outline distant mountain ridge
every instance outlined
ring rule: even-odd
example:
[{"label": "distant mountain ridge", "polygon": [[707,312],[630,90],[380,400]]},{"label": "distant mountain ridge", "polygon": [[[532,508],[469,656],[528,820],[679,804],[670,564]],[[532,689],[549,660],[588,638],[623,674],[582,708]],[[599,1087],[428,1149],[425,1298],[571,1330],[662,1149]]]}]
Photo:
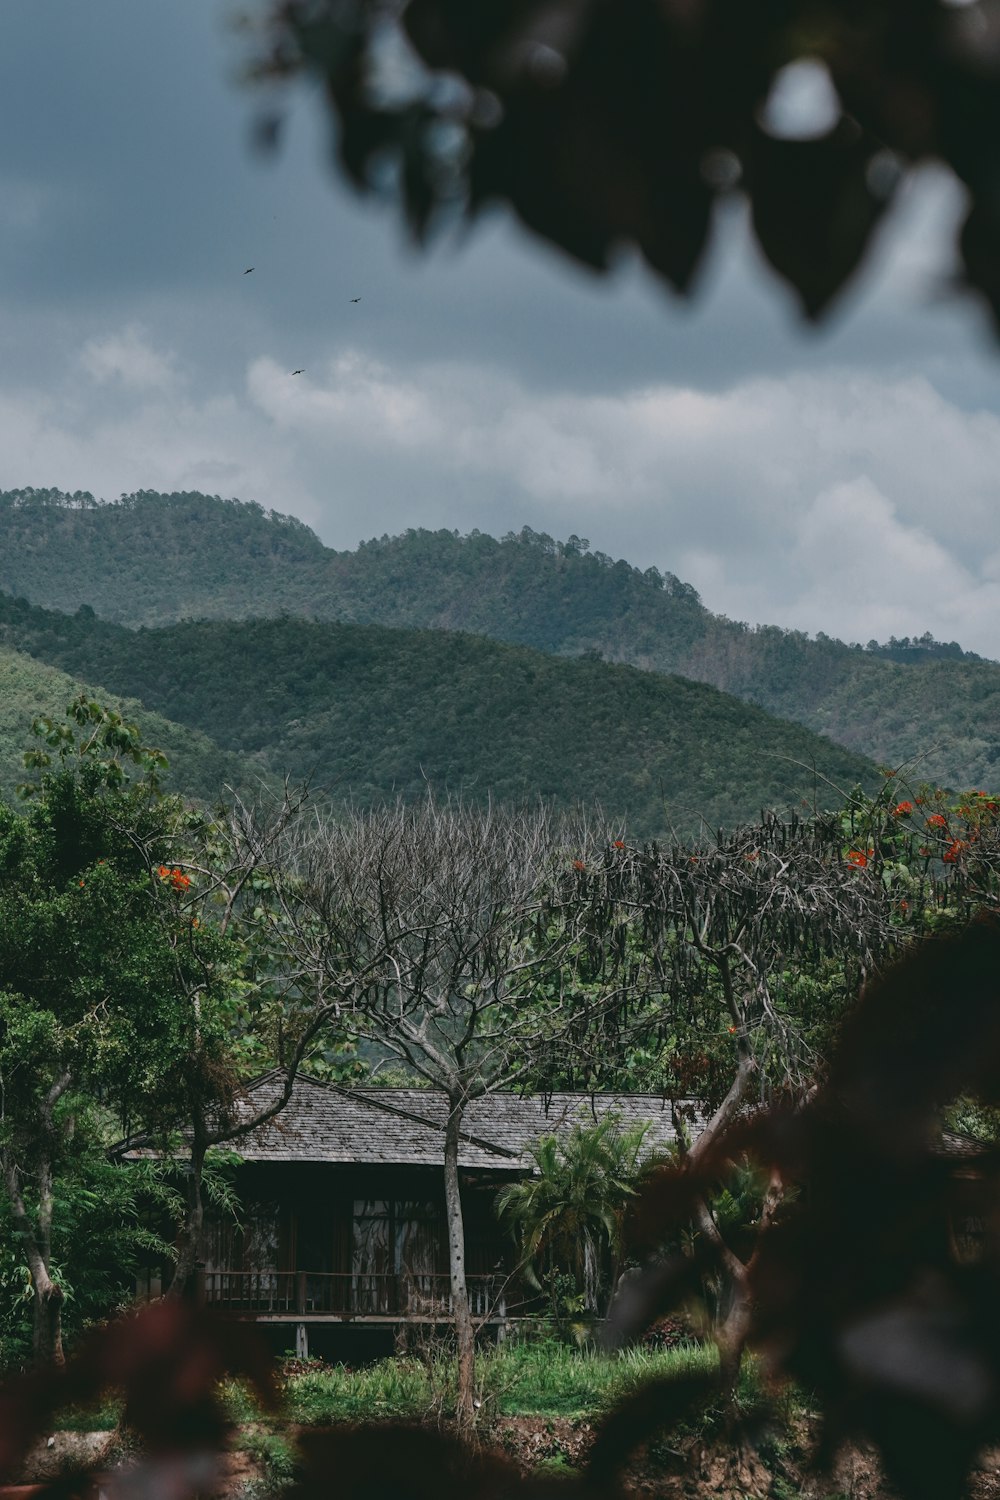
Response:
[{"label": "distant mountain ridge", "polygon": [[595,652],[609,661],[700,681],[828,736],[848,748],[891,767],[919,758],[913,775],[958,786],[986,785],[1000,773],[1000,665],[926,637],[863,647],[768,626],[750,628],[705,610],[695,590],[674,577],[595,553],[577,536],[561,542],[529,530],[498,540],[480,533],[414,531],[365,543],[352,553],[328,550],[305,524],[255,505],[196,494],[159,495],[148,490],[106,505],[88,495],[24,489],[0,494],[0,589],[54,609],[93,608],[98,615],[132,626],[166,624],[186,618],[234,619],[282,615],[411,629],[461,630],[563,656]]},{"label": "distant mountain ridge", "polygon": [[405,630],[295,619],[190,622],[132,632],[84,608],[69,616],[0,596],[0,644],[143,703],[145,708],[198,731],[241,767],[244,782],[256,772],[310,779],[333,798],[362,804],[424,795],[428,786],[469,799],[546,800],[562,806],[600,804],[611,818],[624,819],[634,836],[657,837],[757,817],[761,808],[833,802],[829,786],[876,785],[872,763],[812,733],[703,685],[605,662],[587,654],[572,661],[467,633]]}]

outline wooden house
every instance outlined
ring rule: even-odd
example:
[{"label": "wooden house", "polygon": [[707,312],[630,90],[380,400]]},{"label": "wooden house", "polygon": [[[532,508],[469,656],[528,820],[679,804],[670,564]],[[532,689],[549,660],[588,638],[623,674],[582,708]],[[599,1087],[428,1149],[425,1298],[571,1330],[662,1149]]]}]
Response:
[{"label": "wooden house", "polygon": [[[443,1095],[421,1088],[343,1088],[299,1077],[287,1107],[272,1122],[239,1141],[238,1191],[242,1207],[239,1223],[218,1218],[211,1225],[198,1291],[205,1303],[252,1320],[271,1330],[275,1344],[356,1359],[389,1349],[401,1327],[445,1325],[451,1316],[443,1205],[443,1151],[447,1104]],[[513,1245],[495,1215],[498,1188],[532,1169],[529,1147],[543,1134],[560,1134],[613,1113],[626,1126],[647,1122],[649,1150],[664,1148],[676,1140],[671,1103],[660,1096],[557,1094],[545,1096],[494,1095],[471,1101],[465,1113],[460,1154],[469,1290],[476,1321],[499,1332],[528,1310],[524,1292],[510,1279]],[[270,1097],[275,1080],[266,1077],[251,1087],[247,1107],[258,1106]]]}]

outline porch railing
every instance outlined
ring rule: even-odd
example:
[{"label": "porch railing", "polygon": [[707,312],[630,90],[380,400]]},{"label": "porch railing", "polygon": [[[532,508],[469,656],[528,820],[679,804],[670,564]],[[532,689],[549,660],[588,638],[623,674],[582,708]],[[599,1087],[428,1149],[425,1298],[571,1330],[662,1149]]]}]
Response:
[{"label": "porch railing", "polygon": [[[449,1276],[433,1274],[390,1275],[365,1272],[333,1273],[217,1270],[204,1273],[200,1291],[205,1302],[226,1311],[269,1314],[381,1316],[395,1318],[449,1319],[453,1313]],[[476,1318],[504,1318],[506,1314],[502,1276],[493,1275],[467,1277],[472,1314]]]}]

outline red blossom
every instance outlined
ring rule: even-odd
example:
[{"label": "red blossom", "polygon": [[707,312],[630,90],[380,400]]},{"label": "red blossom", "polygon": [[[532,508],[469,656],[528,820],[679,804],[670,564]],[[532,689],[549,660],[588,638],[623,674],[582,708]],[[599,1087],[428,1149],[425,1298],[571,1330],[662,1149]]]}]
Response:
[{"label": "red blossom", "polygon": [[848,864],[856,868],[862,868],[866,867],[869,861],[874,855],[874,849],[870,848],[865,850],[853,849],[849,851],[846,857]]},{"label": "red blossom", "polygon": [[932,813],[926,820],[926,826],[931,827],[943,828],[947,826],[947,819],[942,813]]},{"label": "red blossom", "polygon": [[586,865],[582,860],[574,859],[572,863],[573,869],[581,872],[586,870]]},{"label": "red blossom", "polygon": [[899,817],[906,816],[912,813],[914,809],[913,803],[907,800],[904,800],[897,804],[893,810],[894,816]]}]

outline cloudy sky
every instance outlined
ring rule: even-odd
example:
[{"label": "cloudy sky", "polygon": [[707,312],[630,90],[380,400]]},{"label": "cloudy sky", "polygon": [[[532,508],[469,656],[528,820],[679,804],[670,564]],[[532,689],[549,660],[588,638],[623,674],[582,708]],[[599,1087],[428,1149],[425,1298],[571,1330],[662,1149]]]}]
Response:
[{"label": "cloudy sky", "polygon": [[806,328],[747,240],[736,205],[725,218],[695,304],[680,305],[630,262],[605,281],[581,272],[498,215],[463,241],[414,257],[390,211],[355,198],[330,169],[326,117],[308,87],[297,91],[282,152],[265,163],[248,146],[258,95],[238,81],[246,52],[222,1],[3,0],[5,45],[0,60],[0,488],[52,485],[111,498],[136,488],[200,490],[252,500],[305,519],[333,547],[412,527],[579,533],[601,550],[691,581],[714,611],[862,640],[925,631],[1000,658],[1000,356],[978,308],[949,293],[950,241],[962,199],[942,176],[929,171],[905,193],[863,282],[820,333]]}]

